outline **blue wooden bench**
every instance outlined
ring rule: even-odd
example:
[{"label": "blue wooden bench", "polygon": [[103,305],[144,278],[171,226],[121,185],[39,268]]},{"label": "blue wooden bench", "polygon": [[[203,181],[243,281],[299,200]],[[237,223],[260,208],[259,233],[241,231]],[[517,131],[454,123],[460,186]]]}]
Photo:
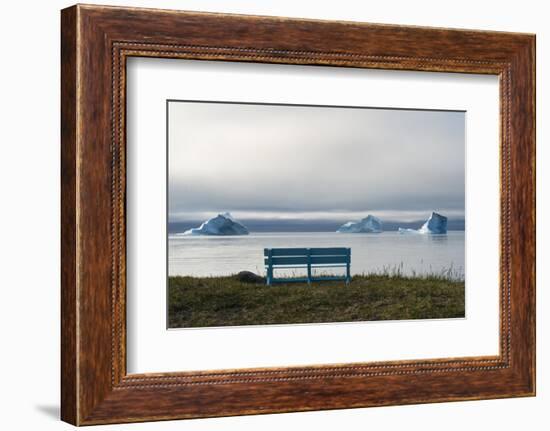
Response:
[{"label": "blue wooden bench", "polygon": [[[310,283],[314,281],[345,280],[347,285],[350,281],[351,248],[266,248],[264,251],[264,260],[267,273],[267,285],[279,282],[305,282]],[[280,278],[275,278],[273,274],[275,268],[283,269],[302,268],[307,268],[307,277]],[[341,276],[312,276],[312,268],[342,268],[346,267],[346,274]]]}]

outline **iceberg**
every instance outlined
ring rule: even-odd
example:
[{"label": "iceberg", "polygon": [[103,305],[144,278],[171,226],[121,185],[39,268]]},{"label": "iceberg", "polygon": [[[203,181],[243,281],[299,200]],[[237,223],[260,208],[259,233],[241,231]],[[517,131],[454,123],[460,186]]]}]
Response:
[{"label": "iceberg", "polygon": [[447,217],[444,216],[433,211],[428,220],[424,223],[420,229],[411,229],[399,228],[399,232],[402,233],[431,234],[447,234]]},{"label": "iceberg", "polygon": [[226,212],[227,213],[220,214],[204,222],[197,228],[190,229],[184,232],[183,235],[248,235],[249,233],[248,229],[243,225],[235,220],[230,213]]},{"label": "iceberg", "polygon": [[378,218],[369,214],[366,218],[364,218],[358,222],[347,222],[337,229],[337,232],[342,233],[378,233],[382,232],[382,221]]}]

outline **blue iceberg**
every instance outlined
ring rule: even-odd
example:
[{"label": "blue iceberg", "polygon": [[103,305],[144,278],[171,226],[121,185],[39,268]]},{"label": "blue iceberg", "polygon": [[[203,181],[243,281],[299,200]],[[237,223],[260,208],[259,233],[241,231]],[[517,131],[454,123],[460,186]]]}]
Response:
[{"label": "blue iceberg", "polygon": [[420,229],[411,229],[399,228],[399,232],[402,233],[430,234],[447,234],[447,217],[444,216],[433,211],[428,220],[424,223]]},{"label": "blue iceberg", "polygon": [[243,225],[235,220],[230,213],[226,212],[208,220],[203,223],[197,228],[190,229],[184,232],[183,235],[217,235],[221,236],[234,235],[248,235],[249,233],[248,229]]},{"label": "blue iceberg", "polygon": [[382,221],[378,218],[369,214],[366,218],[364,218],[358,222],[348,222],[344,224],[339,228],[338,228],[337,232],[342,233],[378,233],[382,232]]}]

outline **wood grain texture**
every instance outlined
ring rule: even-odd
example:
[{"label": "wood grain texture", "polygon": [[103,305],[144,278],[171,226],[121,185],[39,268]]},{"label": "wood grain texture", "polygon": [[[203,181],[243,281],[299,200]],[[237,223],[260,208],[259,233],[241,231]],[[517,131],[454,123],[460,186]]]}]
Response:
[{"label": "wood grain texture", "polygon": [[[62,11],[62,419],[76,425],[199,417],[328,409],[533,395],[535,390],[535,182],[534,101],[535,39],[533,35],[230,15],[78,5]],[[126,271],[125,250],[126,59],[132,56],[370,68],[494,74],[500,76],[501,132],[501,211],[500,354],[495,357],[444,358],[428,360],[277,368],[126,375],[125,326]]]},{"label": "wood grain texture", "polygon": [[76,9],[72,8],[62,14],[61,37],[61,191],[61,253],[62,257],[61,276],[61,312],[62,316],[61,335],[61,416],[63,420],[72,423],[77,422],[78,399],[77,390],[77,332],[76,259],[76,214],[77,210],[76,199],[76,67],[77,60],[76,39],[77,30],[76,23]]}]

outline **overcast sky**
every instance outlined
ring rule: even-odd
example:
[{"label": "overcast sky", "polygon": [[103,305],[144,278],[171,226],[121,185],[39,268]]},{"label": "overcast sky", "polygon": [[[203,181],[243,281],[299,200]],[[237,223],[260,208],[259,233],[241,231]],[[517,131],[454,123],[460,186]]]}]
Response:
[{"label": "overcast sky", "polygon": [[169,102],[169,221],[201,220],[229,210],[237,219],[255,219],[298,218],[352,220],[371,214],[394,220],[415,220],[426,218],[433,209],[454,218],[464,217],[465,193],[465,112],[373,109],[179,102]]}]

